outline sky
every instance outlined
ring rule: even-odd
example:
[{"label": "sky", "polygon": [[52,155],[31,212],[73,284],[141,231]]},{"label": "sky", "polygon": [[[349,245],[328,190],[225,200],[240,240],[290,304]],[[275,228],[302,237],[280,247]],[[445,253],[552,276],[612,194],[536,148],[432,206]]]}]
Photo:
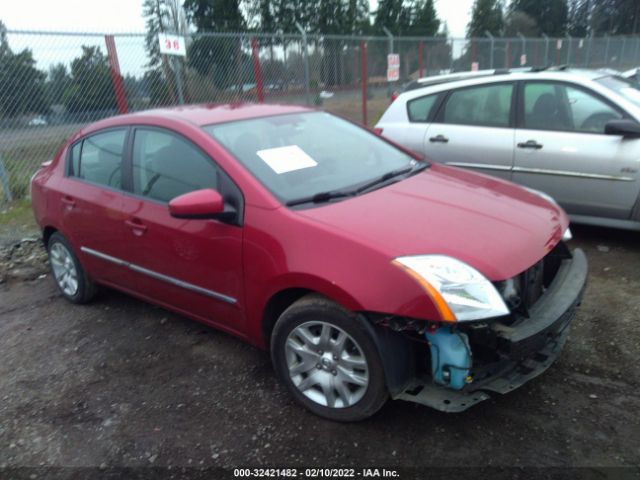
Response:
[{"label": "sky", "polygon": [[[141,16],[143,0],[0,0],[0,18],[9,30],[82,32],[97,33],[145,33],[145,19]],[[14,51],[31,48],[39,68],[47,70],[51,65],[60,62],[68,64],[80,54],[80,45],[99,45],[104,53],[104,39],[102,35],[74,37],[37,34],[22,34],[9,33],[9,44]],[[435,0],[436,8],[440,20],[446,23],[451,37],[464,37],[467,23],[469,22],[473,0]],[[144,41],[142,37],[121,37],[116,37],[116,44],[122,73],[138,75],[143,72],[145,62]],[[377,6],[377,0],[370,0],[372,12]]]},{"label": "sky", "polygon": [[[2,0],[3,5],[0,11],[0,18],[9,29],[24,30],[46,30],[82,32],[144,32],[145,24],[141,16],[142,0],[30,0],[23,1]],[[440,19],[447,22],[451,37],[463,37],[470,13],[473,0],[436,0],[436,7]],[[377,7],[377,0],[370,0],[372,12]]]}]

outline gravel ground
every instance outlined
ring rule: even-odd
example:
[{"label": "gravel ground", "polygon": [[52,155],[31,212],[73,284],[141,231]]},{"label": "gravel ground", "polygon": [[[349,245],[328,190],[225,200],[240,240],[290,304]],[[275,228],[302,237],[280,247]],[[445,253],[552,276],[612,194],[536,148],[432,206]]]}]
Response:
[{"label": "gravel ground", "polygon": [[[105,291],[90,305],[74,306],[61,299],[49,274],[42,278],[43,264],[37,241],[0,251],[0,272],[5,280],[0,285],[0,479],[7,468],[27,466],[84,467],[181,467],[296,466],[300,467],[381,466],[419,468],[437,466],[592,467],[579,475],[595,478],[636,478],[640,473],[640,410],[638,360],[640,353],[640,233],[574,226],[574,245],[586,249],[590,262],[590,281],[583,306],[574,324],[567,347],[556,364],[543,375],[510,394],[486,401],[461,414],[446,414],[402,401],[389,402],[375,418],[356,424],[337,424],[317,418],[296,405],[276,380],[267,355],[230,336],[113,291]],[[7,274],[17,268],[34,269],[27,275]],[[610,470],[605,467],[635,467],[627,470]]]}]

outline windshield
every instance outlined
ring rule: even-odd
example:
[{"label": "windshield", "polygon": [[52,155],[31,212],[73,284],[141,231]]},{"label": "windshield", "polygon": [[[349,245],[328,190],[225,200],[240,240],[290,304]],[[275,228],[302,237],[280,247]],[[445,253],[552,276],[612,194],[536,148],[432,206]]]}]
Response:
[{"label": "windshield", "polygon": [[313,197],[325,199],[343,197],[349,194],[327,195],[332,192],[345,191],[359,187],[387,175],[384,179],[388,179],[390,173],[413,167],[418,163],[415,159],[376,136],[349,122],[323,112],[309,112],[274,116],[207,126],[203,129],[218,141],[240,161],[259,181],[281,201],[286,204],[305,203],[304,199]]},{"label": "windshield", "polygon": [[609,76],[596,79],[597,82],[622,96],[627,100],[634,104],[635,106],[640,107],[640,91],[638,88],[637,84],[625,78],[616,76]]}]

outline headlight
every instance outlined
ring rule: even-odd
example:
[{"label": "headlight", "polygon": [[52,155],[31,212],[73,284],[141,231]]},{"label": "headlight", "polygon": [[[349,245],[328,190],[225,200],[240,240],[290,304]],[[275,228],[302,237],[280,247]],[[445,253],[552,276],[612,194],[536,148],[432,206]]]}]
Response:
[{"label": "headlight", "polygon": [[395,258],[394,263],[402,268],[416,280],[433,300],[443,320],[448,322],[477,320],[505,315],[510,313],[502,298],[490,281],[474,268],[454,258],[442,255],[420,255]]}]

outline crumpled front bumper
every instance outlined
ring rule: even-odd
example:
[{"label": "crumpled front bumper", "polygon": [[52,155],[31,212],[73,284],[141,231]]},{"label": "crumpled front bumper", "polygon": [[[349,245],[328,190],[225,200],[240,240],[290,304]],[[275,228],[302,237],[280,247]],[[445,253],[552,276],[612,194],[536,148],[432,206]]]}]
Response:
[{"label": "crumpled front bumper", "polygon": [[471,369],[476,379],[461,390],[453,390],[433,383],[431,378],[416,378],[401,392],[393,398],[420,403],[447,412],[461,412],[475,404],[489,398],[492,393],[504,394],[515,389],[544,372],[558,357],[567,339],[571,322],[575,316],[582,299],[586,285],[588,266],[586,256],[582,250],[576,249],[571,257],[563,260],[554,279],[542,296],[530,310],[530,317],[527,321],[512,327],[497,324],[493,327],[502,357],[498,363]]}]

